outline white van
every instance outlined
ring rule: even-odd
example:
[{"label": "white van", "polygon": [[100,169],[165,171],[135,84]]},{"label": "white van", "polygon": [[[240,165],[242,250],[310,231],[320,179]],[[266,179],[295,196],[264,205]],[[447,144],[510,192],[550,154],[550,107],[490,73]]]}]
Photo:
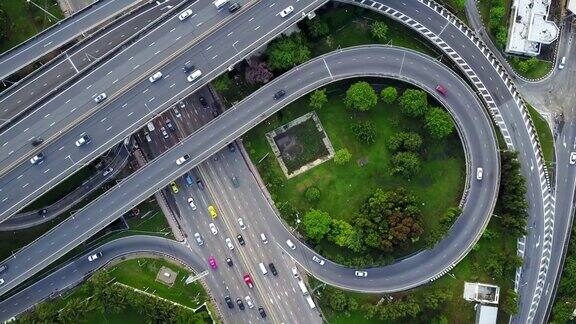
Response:
[{"label": "white van", "polygon": [[147,125],[148,130],[150,131],[154,131],[155,129],[155,128],[152,122],[149,122]]},{"label": "white van", "polygon": [[202,75],[202,72],[198,69],[194,71],[187,77],[187,81],[189,82],[193,82],[197,79]]},{"label": "white van", "polygon": [[267,238],[264,233],[261,233],[260,236],[263,243],[263,244],[267,244],[268,242]]},{"label": "white van", "polygon": [[222,8],[223,6],[229,2],[229,0],[215,0],[213,3],[216,7],[218,9]]},{"label": "white van", "polygon": [[566,59],[565,55],[564,57],[562,57],[558,66],[558,69],[562,70],[562,68],[563,70],[565,65]]},{"label": "white van", "polygon": [[268,273],[266,268],[264,264],[263,263],[259,263],[259,267],[263,275],[266,275]]}]

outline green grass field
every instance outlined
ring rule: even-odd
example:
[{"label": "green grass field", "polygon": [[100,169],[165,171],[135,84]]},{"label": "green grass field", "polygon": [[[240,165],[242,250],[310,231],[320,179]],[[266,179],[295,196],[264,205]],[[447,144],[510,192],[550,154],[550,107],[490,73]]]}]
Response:
[{"label": "green grass field", "polygon": [[[352,154],[352,160],[345,166],[336,166],[333,161],[326,162],[296,177],[286,180],[265,138],[265,133],[294,119],[310,111],[307,96],[289,105],[279,113],[250,131],[243,139],[246,147],[264,179],[269,178],[272,174],[283,181],[276,191],[275,202],[280,203],[289,202],[302,213],[313,207],[326,211],[334,218],[349,220],[369,195],[377,188],[389,188],[404,187],[410,190],[422,201],[423,221],[425,229],[430,229],[437,225],[438,219],[449,207],[457,205],[461,196],[465,172],[463,150],[457,135],[453,135],[444,141],[435,141],[430,139],[423,133],[423,161],[420,173],[412,180],[391,176],[388,167],[390,160],[390,154],[385,146],[387,138],[394,133],[403,130],[421,131],[421,122],[406,118],[400,114],[397,106],[380,103],[368,113],[358,114],[354,120],[371,120],[378,128],[377,142],[372,145],[360,144],[349,129],[354,115],[343,105],[345,87],[339,84],[329,86],[329,101],[317,114],[335,150],[346,147]],[[305,190],[311,186],[317,186],[321,191],[321,199],[315,203],[309,203],[304,197]],[[356,163],[359,158],[368,162],[362,168]]]},{"label": "green grass field", "polygon": [[527,105],[529,112],[537,132],[542,148],[544,158],[547,163],[551,163],[554,162],[554,148],[553,137],[549,126],[546,120],[531,106]]},{"label": "green grass field", "polygon": [[[109,270],[110,274],[115,277],[116,281],[138,289],[153,293],[158,296],[181,304],[192,308],[196,308],[208,301],[208,297],[201,284],[196,282],[185,286],[184,281],[192,272],[161,259],[134,259],[125,261],[113,267]],[[155,280],[157,272],[163,265],[179,273],[173,287],[169,287]]]},{"label": "green grass field", "polygon": [[[6,30],[7,38],[0,38],[0,53],[1,53],[21,43],[38,33],[56,23],[55,19],[46,14],[32,4],[27,4],[25,0],[2,0],[0,3],[0,10],[6,12],[7,22],[0,23],[0,28]],[[59,19],[63,19],[63,15],[56,1],[57,0],[33,0],[36,4],[48,11]]]},{"label": "green grass field", "polygon": [[516,60],[509,60],[508,61],[515,71],[522,76],[529,79],[537,79],[546,76],[550,71],[554,67],[552,62],[544,60],[538,60],[538,63],[531,69],[524,73],[519,69],[518,65],[520,61]]}]

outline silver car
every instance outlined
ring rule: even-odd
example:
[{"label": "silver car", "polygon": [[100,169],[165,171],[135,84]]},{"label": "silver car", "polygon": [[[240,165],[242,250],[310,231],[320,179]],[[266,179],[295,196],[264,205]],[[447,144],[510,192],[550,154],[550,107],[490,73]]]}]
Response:
[{"label": "silver car", "polygon": [[204,241],[201,235],[199,234],[201,233],[196,232],[194,235],[194,237],[199,246],[202,246],[204,243]]},{"label": "silver car", "polygon": [[106,93],[102,93],[100,94],[94,98],[94,101],[97,103],[99,103],[105,100],[107,97]]}]

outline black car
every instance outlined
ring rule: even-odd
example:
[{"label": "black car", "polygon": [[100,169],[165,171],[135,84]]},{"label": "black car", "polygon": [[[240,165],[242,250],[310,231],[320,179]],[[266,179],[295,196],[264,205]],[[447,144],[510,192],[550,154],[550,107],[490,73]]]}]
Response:
[{"label": "black car", "polygon": [[231,4],[230,4],[228,8],[229,12],[232,13],[236,11],[241,7],[239,3],[235,2]]},{"label": "black car", "polygon": [[32,146],[37,146],[41,144],[42,142],[43,144],[43,139],[41,138],[35,138],[37,139],[33,139],[31,142]]},{"label": "black car", "polygon": [[284,90],[281,90],[277,91],[274,95],[274,99],[277,100],[281,98],[285,95],[285,91]]},{"label": "black car", "polygon": [[226,303],[229,309],[230,307],[230,309],[234,308],[234,304],[231,299],[230,296],[226,296],[225,299]]},{"label": "black car", "polygon": [[237,238],[238,240],[240,245],[244,246],[245,245],[245,241],[240,233],[239,235],[238,233]]},{"label": "black car", "polygon": [[192,71],[195,70],[195,66],[189,61],[187,62],[186,62],[183,68],[184,72],[186,72],[187,73]]},{"label": "black car", "polygon": [[200,190],[204,190],[204,186],[202,181],[199,179],[196,181],[198,187]]},{"label": "black car", "polygon": [[273,275],[276,276],[278,275],[277,269],[275,267],[273,263],[269,263],[269,267]]},{"label": "black car", "polygon": [[264,307],[259,307],[258,309],[259,313],[262,318],[266,318],[267,317],[266,313],[263,308]]},{"label": "black car", "polygon": [[230,268],[231,267],[233,266],[233,262],[231,258],[227,258],[226,261],[226,262]]},{"label": "black car", "polygon": [[236,302],[240,310],[244,310],[245,308],[245,307],[241,299],[239,297],[238,299],[237,297]]},{"label": "black car", "polygon": [[207,101],[206,100],[203,96],[199,96],[199,100],[201,104],[203,107],[207,107],[208,105]]},{"label": "black car", "polygon": [[235,148],[236,150],[234,143],[229,143],[228,146],[228,150],[231,152],[235,152]]}]

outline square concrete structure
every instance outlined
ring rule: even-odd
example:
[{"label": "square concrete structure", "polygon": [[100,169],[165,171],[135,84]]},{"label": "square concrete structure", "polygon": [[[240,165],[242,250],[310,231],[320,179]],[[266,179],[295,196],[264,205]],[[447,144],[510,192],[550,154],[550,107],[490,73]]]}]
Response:
[{"label": "square concrete structure", "polygon": [[497,322],[497,318],[498,308],[496,307],[479,304],[477,305],[476,306],[476,317],[475,324],[496,324]]},{"label": "square concrete structure", "polygon": [[468,301],[483,303],[497,304],[499,300],[499,287],[493,285],[478,283],[471,283],[465,282],[464,289],[464,293],[463,298]]},{"label": "square concrete structure", "polygon": [[172,287],[176,279],[177,275],[177,273],[169,268],[164,266],[162,266],[158,272],[156,277],[156,281],[158,281],[170,287]]},{"label": "square concrete structure", "polygon": [[550,6],[552,0],[514,0],[512,5],[506,50],[509,53],[530,56],[536,56],[540,54],[541,44],[550,44],[558,38],[560,31],[556,24],[552,21],[547,20],[549,12]]}]

